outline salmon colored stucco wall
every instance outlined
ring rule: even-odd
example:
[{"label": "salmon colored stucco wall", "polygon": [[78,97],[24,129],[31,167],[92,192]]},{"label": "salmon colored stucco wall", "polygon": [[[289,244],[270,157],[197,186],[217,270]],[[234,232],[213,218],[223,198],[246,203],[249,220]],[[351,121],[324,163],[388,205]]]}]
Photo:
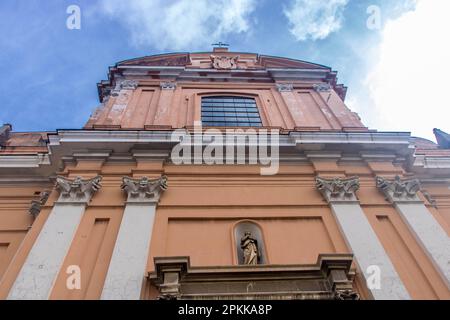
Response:
[{"label": "salmon colored stucco wall", "polygon": [[260,84],[238,83],[234,84],[218,83],[204,85],[200,84],[188,84],[178,83],[175,90],[161,90],[158,82],[142,80],[139,87],[134,90],[122,90],[119,96],[110,98],[86,124],[85,129],[100,129],[109,128],[122,129],[183,128],[187,126],[193,126],[195,121],[201,121],[201,98],[205,96],[218,95],[244,96],[255,98],[260,113],[263,126],[270,127],[276,127],[288,130],[296,128],[303,129],[339,130],[343,129],[366,130],[357,115],[349,110],[334,90],[319,93],[312,89],[312,83],[295,83],[295,89],[291,92],[278,92],[274,84]]},{"label": "salmon colored stucco wall", "polygon": [[[360,175],[361,187],[357,194],[366,215],[412,297],[416,299],[450,299],[449,293],[430,261],[413,236],[392,207],[375,188],[374,174],[402,174],[402,169],[389,163],[356,163],[317,162],[282,165],[277,176],[261,176],[257,166],[176,166],[156,161],[118,164],[99,161],[81,161],[66,167],[63,173],[72,178],[76,176],[91,177],[99,173],[103,176],[102,189],[95,195],[82,219],[51,294],[51,299],[96,299],[100,296],[124,209],[125,196],[120,189],[122,176],[158,176],[163,172],[169,177],[169,188],[163,195],[157,209],[147,268],[148,272],[154,269],[153,258],[157,256],[190,256],[192,266],[237,265],[232,227],[241,220],[253,220],[262,228],[268,261],[272,264],[313,264],[320,253],[345,253],[350,251],[328,206],[314,186],[315,175],[329,176]],[[53,191],[47,203],[29,231],[28,227],[32,222],[27,210],[34,193],[49,186],[35,186],[24,188],[0,188],[0,243],[9,243],[7,251],[2,251],[0,270],[3,275],[0,286],[0,298],[5,298],[58,196],[57,192]],[[83,271],[82,280],[83,290],[69,291],[66,287],[66,268],[70,265],[79,265]],[[153,297],[154,289],[147,284],[142,297]],[[356,282],[359,291],[364,292],[364,284],[357,273]],[[445,217],[448,211],[441,212],[439,208],[433,209],[436,215]],[[449,228],[445,218],[441,218],[442,225],[448,232]]]}]

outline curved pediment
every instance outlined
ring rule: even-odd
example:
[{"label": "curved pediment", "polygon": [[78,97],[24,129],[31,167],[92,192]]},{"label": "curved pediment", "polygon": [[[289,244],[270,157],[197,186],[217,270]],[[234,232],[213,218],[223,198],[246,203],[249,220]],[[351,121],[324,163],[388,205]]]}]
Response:
[{"label": "curved pediment", "polygon": [[123,61],[118,63],[117,66],[169,66],[210,68],[215,66],[211,61],[212,57],[234,59],[239,69],[262,69],[266,68],[299,69],[310,69],[331,70],[331,68],[321,65],[305,61],[281,57],[263,55],[259,55],[255,53],[227,52],[211,52],[189,53],[173,53],[148,56],[141,57]]},{"label": "curved pediment", "polygon": [[123,61],[116,64],[119,66],[185,66],[190,64],[190,60],[189,53],[174,53],[172,54],[166,54],[156,55],[141,57]]},{"label": "curved pediment", "polygon": [[331,68],[321,65],[313,63],[300,60],[271,56],[265,56],[263,55],[259,57],[259,64],[266,68],[282,68],[305,69],[312,69],[331,70]]}]

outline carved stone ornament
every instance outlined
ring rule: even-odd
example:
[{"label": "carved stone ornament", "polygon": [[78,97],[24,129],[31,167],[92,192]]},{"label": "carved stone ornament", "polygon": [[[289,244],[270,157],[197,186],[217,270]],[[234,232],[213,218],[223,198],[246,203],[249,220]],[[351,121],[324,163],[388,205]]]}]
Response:
[{"label": "carved stone ornament", "polygon": [[199,300],[203,299],[244,300],[290,300],[295,299],[322,300],[345,299],[349,298],[354,299],[360,298],[354,291],[353,265],[353,254],[320,254],[315,265],[307,264],[291,266],[285,265],[256,265],[244,267],[240,265],[229,265],[218,268],[214,266],[202,266],[192,267],[188,256],[167,257],[154,257],[154,270],[148,273],[147,278],[150,282],[159,292],[159,299]]},{"label": "carved stone ornament", "polygon": [[50,193],[50,191],[47,191],[47,190],[40,193],[39,198],[38,200],[32,200],[31,205],[29,209],[29,213],[35,218],[38,216],[41,211],[42,206],[46,203],[49,197]]},{"label": "carved stone ornament", "polygon": [[163,90],[175,90],[176,88],[176,83],[174,82],[163,82],[160,84],[160,88]]},{"label": "carved stone ornament", "polygon": [[237,63],[239,59],[239,56],[230,57],[228,56],[219,56],[211,55],[210,57],[211,59],[213,68],[221,70],[233,69],[237,69]]},{"label": "carved stone ornament", "polygon": [[116,82],[116,85],[114,89],[111,94],[113,96],[118,96],[121,90],[133,90],[137,88],[139,83],[137,80],[120,80]]},{"label": "carved stone ornament", "polygon": [[330,91],[332,87],[331,86],[329,83],[319,83],[321,84],[316,84],[313,86],[314,90],[316,90],[318,92],[326,92]]},{"label": "carved stone ornament", "polygon": [[159,178],[155,179],[148,179],[147,177],[143,177],[139,179],[133,179],[129,177],[123,177],[122,190],[126,192],[128,196],[127,202],[146,203],[156,203],[158,202],[163,191],[167,190],[167,177],[164,175]]},{"label": "carved stone ornament", "polygon": [[360,186],[358,177],[354,177],[343,179],[339,178],[329,179],[324,179],[316,176],[316,186],[317,188],[328,202],[358,201],[355,193],[359,188]]},{"label": "carved stone ornament", "polygon": [[291,83],[277,83],[276,85],[279,92],[289,92],[293,91],[293,84]]},{"label": "carved stone ornament", "polygon": [[402,181],[398,174],[393,181],[390,181],[378,176],[376,178],[376,183],[377,187],[385,196],[388,201],[392,202],[413,201],[415,202],[420,200],[417,195],[417,193],[421,188],[420,183],[418,179],[410,179]]},{"label": "carved stone ornament", "polygon": [[157,297],[157,300],[170,301],[178,300],[178,295],[176,294],[162,294]]},{"label": "carved stone ornament", "polygon": [[422,193],[427,200],[430,204],[432,206],[436,208],[437,206],[437,202],[428,191],[423,191],[422,189]]},{"label": "carved stone ornament", "polygon": [[335,293],[334,299],[337,300],[360,300],[360,295],[354,291],[352,290],[336,290]]},{"label": "carved stone ornament", "polygon": [[101,188],[101,184],[102,176],[97,176],[88,180],[84,180],[80,177],[77,177],[73,180],[65,178],[66,177],[57,176],[56,181],[57,184],[56,187],[60,192],[60,197],[58,202],[74,202],[85,203],[89,202],[92,196]]}]

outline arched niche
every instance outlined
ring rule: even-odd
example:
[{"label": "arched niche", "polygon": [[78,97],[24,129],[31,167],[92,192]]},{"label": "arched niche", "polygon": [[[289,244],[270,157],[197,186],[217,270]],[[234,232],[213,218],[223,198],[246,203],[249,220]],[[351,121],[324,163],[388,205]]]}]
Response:
[{"label": "arched niche", "polygon": [[235,247],[238,265],[244,265],[244,251],[241,247],[241,240],[244,236],[246,232],[250,232],[252,237],[256,240],[259,254],[258,260],[257,264],[267,264],[267,258],[264,240],[262,231],[259,225],[252,221],[246,220],[237,223],[234,227],[234,235]]}]

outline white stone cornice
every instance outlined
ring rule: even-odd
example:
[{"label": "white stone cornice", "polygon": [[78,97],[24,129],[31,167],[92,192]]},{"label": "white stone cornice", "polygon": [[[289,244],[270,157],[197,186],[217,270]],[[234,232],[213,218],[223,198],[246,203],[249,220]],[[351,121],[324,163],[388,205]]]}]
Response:
[{"label": "white stone cornice", "polygon": [[321,192],[323,196],[328,203],[337,202],[357,202],[356,192],[360,186],[358,177],[354,177],[343,179],[339,178],[327,179],[316,177],[316,185],[317,189]]},{"label": "white stone cornice", "polygon": [[378,152],[362,151],[364,152],[360,152],[360,154],[361,158],[367,161],[389,161],[387,162],[395,161],[397,158],[395,154],[394,153]]},{"label": "white stone cornice", "polygon": [[448,157],[441,157],[443,156],[438,157],[434,156],[416,155],[415,158],[414,164],[414,168],[434,169],[447,170],[447,172],[450,168],[450,158]]},{"label": "white stone cornice", "polygon": [[170,150],[131,150],[130,153],[132,154],[132,158],[135,160],[156,161],[166,161],[170,160],[170,156],[171,154]]},{"label": "white stone cornice", "polygon": [[298,144],[343,144],[365,144],[373,146],[377,145],[381,146],[385,145],[387,146],[391,145],[397,148],[401,145],[409,149],[411,153],[414,151],[414,147],[410,142],[410,133],[400,132],[291,132],[290,135]]},{"label": "white stone cornice", "polygon": [[[20,168],[30,168],[34,174],[47,175],[59,170],[62,161],[74,161],[73,154],[80,158],[91,158],[90,152],[95,157],[107,157],[107,153],[133,156],[128,151],[135,149],[137,145],[146,144],[150,150],[171,150],[179,141],[173,140],[172,131],[143,131],[121,130],[59,130],[56,134],[49,134],[48,154],[38,155],[0,155],[0,169]],[[345,149],[348,154],[359,154],[366,156],[365,150],[373,154],[365,159],[374,159],[373,155],[385,153],[395,155],[396,159],[405,158],[407,162],[411,159],[415,149],[410,143],[410,133],[376,132],[292,132],[286,135],[280,134],[279,138],[280,156],[298,154],[308,150],[310,157],[314,157],[329,154],[334,154]],[[80,150],[81,145],[89,153],[81,154],[75,150]],[[440,172],[449,169],[439,169]],[[420,169],[414,166],[414,170]],[[186,135],[190,134],[186,130]],[[314,155],[314,151],[319,151]]]},{"label": "white stone cornice", "polygon": [[159,178],[155,179],[148,179],[147,177],[143,177],[139,179],[133,179],[129,177],[123,177],[122,190],[126,192],[128,197],[127,199],[127,203],[158,203],[161,195],[167,188],[167,177],[163,175]]},{"label": "white stone cornice", "polygon": [[420,183],[418,179],[410,179],[402,181],[400,176],[396,176],[394,180],[390,181],[381,177],[377,176],[376,181],[377,188],[385,195],[386,199],[392,203],[397,202],[421,202],[417,194],[417,193],[421,188]]},{"label": "white stone cornice", "polygon": [[328,151],[324,150],[322,151],[306,151],[304,152],[306,157],[311,160],[334,160],[336,161],[342,158],[342,152],[340,151]]},{"label": "white stone cornice", "polygon": [[46,165],[50,164],[50,159],[48,154],[43,154],[40,153],[32,155],[0,155],[0,168],[37,168],[42,165]]},{"label": "white stone cornice", "polygon": [[100,181],[102,180],[102,176],[97,176],[93,178],[88,180],[84,180],[80,177],[77,177],[73,180],[65,178],[66,177],[57,176],[56,181],[56,187],[60,192],[60,196],[57,203],[88,203],[92,197],[101,187]]}]

